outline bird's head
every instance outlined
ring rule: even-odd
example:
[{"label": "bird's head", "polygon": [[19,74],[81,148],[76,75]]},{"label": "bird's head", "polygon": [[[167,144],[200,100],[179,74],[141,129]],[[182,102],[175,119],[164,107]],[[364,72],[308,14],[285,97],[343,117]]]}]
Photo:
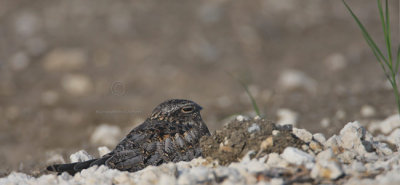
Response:
[{"label": "bird's head", "polygon": [[182,123],[186,123],[202,121],[201,114],[200,116],[200,111],[202,108],[201,106],[194,102],[189,100],[179,99],[172,99],[164,102],[157,106],[152,112],[150,119],[155,120],[162,120],[171,122]]}]

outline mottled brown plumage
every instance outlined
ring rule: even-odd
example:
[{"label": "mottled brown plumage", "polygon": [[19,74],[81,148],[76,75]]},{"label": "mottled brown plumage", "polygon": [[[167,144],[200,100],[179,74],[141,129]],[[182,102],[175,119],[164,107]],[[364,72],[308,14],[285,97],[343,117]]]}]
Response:
[{"label": "mottled brown plumage", "polygon": [[201,117],[200,113],[201,107],[193,101],[178,99],[172,99],[162,103],[155,108],[149,118],[145,120],[142,124],[135,128],[117,145],[113,151],[100,158],[87,161],[67,164],[58,164],[47,167],[48,170],[55,171],[60,173],[64,171],[73,174],[89,167],[96,165],[105,165],[111,168],[133,172],[144,168],[150,165],[159,165],[165,162],[169,162],[188,161],[201,155],[201,150],[199,146],[199,141],[202,136],[210,134],[208,129]]}]

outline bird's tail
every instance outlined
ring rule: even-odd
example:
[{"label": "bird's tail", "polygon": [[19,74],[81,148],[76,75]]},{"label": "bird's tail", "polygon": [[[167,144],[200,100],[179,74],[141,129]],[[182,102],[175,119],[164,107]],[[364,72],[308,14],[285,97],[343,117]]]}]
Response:
[{"label": "bird's tail", "polygon": [[76,173],[95,165],[104,165],[108,158],[109,160],[110,156],[105,156],[103,157],[98,159],[94,159],[82,162],[78,162],[66,164],[57,164],[51,165],[47,167],[47,170],[50,171],[58,172],[60,175],[62,172],[66,172],[72,175],[73,175]]}]

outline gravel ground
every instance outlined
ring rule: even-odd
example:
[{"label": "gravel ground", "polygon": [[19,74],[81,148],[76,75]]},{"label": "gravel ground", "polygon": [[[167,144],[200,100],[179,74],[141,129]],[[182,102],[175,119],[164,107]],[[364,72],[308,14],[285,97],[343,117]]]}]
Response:
[{"label": "gravel ground", "polygon": [[[399,148],[400,132],[400,117],[395,114],[396,118],[391,118],[393,132],[388,136],[380,135],[375,137],[364,127],[358,122],[350,122],[343,127],[338,134],[333,136],[326,140],[324,135],[319,133],[313,134],[304,129],[293,128],[289,125],[281,127],[257,117],[251,119],[240,116],[226,125],[225,129],[216,132],[201,141],[202,148],[206,150],[202,158],[198,158],[188,162],[169,163],[158,166],[150,166],[140,171],[132,173],[110,169],[105,166],[94,166],[72,176],[66,173],[60,175],[50,174],[33,177],[23,173],[13,172],[0,180],[0,184],[294,184],[298,183],[321,184],[399,184],[400,160]],[[84,150],[71,155],[71,161],[82,161],[92,158]],[[283,138],[289,142],[284,143],[285,147],[280,146]],[[234,140],[233,135],[243,140]],[[240,135],[249,136],[244,140]]]}]

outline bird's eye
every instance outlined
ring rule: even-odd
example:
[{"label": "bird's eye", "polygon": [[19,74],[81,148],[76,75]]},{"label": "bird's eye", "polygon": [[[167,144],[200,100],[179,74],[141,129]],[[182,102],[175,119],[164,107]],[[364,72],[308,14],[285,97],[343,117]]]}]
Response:
[{"label": "bird's eye", "polygon": [[184,113],[189,113],[193,112],[194,108],[190,106],[186,107],[184,107],[180,110]]}]

